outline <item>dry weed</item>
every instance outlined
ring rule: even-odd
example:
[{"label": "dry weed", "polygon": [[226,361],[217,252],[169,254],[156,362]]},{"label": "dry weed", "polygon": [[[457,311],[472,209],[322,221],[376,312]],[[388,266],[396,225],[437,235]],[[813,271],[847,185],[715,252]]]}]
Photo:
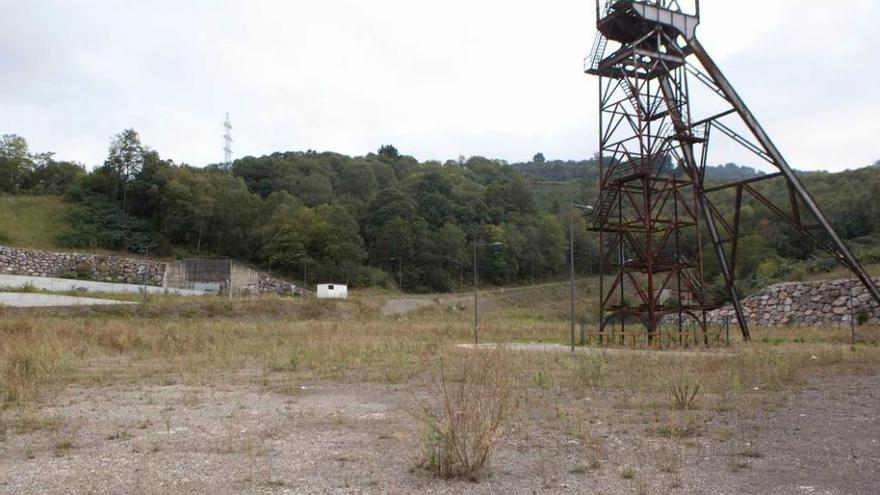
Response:
[{"label": "dry weed", "polygon": [[489,352],[470,352],[456,354],[440,359],[439,369],[434,376],[434,397],[422,407],[417,416],[423,429],[421,466],[436,476],[445,478],[456,477],[476,479],[489,462],[499,438],[505,426],[511,418],[517,405],[517,395],[504,350],[496,350]]},{"label": "dry weed", "polygon": [[689,374],[681,371],[671,378],[668,387],[673,399],[674,405],[676,409],[684,411],[693,409],[697,396],[701,390],[702,386],[694,380],[694,378]]}]

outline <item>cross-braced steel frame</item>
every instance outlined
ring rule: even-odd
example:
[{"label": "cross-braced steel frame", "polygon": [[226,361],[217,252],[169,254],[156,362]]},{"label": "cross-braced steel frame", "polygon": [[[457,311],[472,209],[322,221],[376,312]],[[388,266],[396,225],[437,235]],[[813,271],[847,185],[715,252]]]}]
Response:
[{"label": "cross-braced steel frame", "polygon": [[[699,19],[699,2],[695,0],[695,13],[685,13],[676,0],[597,0],[598,35],[585,71],[599,77],[600,137],[600,198],[594,209],[593,230],[598,233],[601,257],[600,307],[600,336],[622,340],[633,333],[626,328],[636,326],[653,344],[663,323],[673,323],[681,340],[686,326],[697,327],[708,344],[706,312],[716,307],[707,292],[703,245],[711,246],[745,341],[750,339],[749,325],[742,309],[735,279],[741,213],[745,197],[750,197],[855,273],[878,303],[880,292],[844,243],[756,119],[694,35]],[[752,179],[707,187],[704,182],[711,136],[721,134],[773,166],[778,172]],[[721,99],[726,109],[703,118],[693,118],[689,85],[694,81]],[[786,181],[788,200],[779,205],[761,192],[756,183],[771,180]],[[732,213],[717,207],[712,194],[727,190],[736,191]],[[605,54],[610,41],[619,46],[613,53]],[[732,119],[749,132],[738,132]]]}]

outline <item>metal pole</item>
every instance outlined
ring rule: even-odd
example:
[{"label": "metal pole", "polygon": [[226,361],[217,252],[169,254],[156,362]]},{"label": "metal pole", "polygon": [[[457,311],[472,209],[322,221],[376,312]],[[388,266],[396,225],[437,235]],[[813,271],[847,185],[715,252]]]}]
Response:
[{"label": "metal pole", "polygon": [[478,285],[477,262],[477,243],[474,241],[473,254],[473,276],[474,298],[474,337],[475,345],[479,345],[479,321],[478,298]]},{"label": "metal pole", "polygon": [[726,315],[725,322],[726,342],[727,347],[730,347],[730,331],[729,333],[730,325],[730,317]]},{"label": "metal pole", "polygon": [[574,250],[574,214],[575,206],[573,200],[570,209],[570,263],[570,319],[571,317],[570,327],[571,337],[570,342],[571,352],[575,353],[575,321],[576,317],[575,298],[575,273]]},{"label": "metal pole", "polygon": [[459,292],[462,289],[464,284],[463,279],[463,257],[460,253],[458,261],[460,274]]},{"label": "metal pole", "polygon": [[856,337],[855,328],[856,324],[855,320],[856,314],[855,309],[855,305],[856,301],[853,295],[854,293],[855,282],[854,280],[850,290],[850,312],[851,334],[851,345],[855,345],[856,341]]},{"label": "metal pole", "polygon": [[147,275],[149,268],[149,248],[145,249],[146,259],[144,260],[143,283],[143,299],[145,303],[147,299]]},{"label": "metal pole", "polygon": [[398,256],[398,276],[399,288],[402,292],[403,290],[402,277],[402,256]]}]

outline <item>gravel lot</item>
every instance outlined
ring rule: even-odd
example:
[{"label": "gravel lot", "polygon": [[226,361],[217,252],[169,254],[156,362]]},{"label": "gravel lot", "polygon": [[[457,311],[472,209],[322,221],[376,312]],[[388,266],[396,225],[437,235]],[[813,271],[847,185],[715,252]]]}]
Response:
[{"label": "gravel lot", "polygon": [[[677,440],[668,440],[654,426],[675,420],[673,411],[654,411],[621,392],[591,392],[566,397],[552,391],[527,399],[519,418],[502,439],[490,472],[479,482],[436,480],[415,467],[418,450],[418,427],[409,411],[417,407],[426,387],[415,385],[371,385],[330,382],[260,384],[258,373],[168,381],[163,385],[69,386],[27,414],[33,427],[7,431],[0,445],[0,493],[20,494],[211,493],[429,493],[762,494],[876,494],[880,481],[880,372],[855,376],[813,377],[805,390],[782,397],[776,402],[756,402],[754,407],[696,416],[703,422]],[[13,412],[7,410],[5,420],[11,425]]]}]

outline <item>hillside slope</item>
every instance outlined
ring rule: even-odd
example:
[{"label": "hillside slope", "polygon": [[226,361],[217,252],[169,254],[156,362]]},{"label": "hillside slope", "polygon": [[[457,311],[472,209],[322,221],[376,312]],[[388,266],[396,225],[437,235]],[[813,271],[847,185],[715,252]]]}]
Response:
[{"label": "hillside slope", "polygon": [[61,196],[0,196],[0,244],[9,246],[48,250],[57,250],[64,249],[57,243],[57,236],[70,228],[67,219],[67,213],[71,206],[63,202]]}]

